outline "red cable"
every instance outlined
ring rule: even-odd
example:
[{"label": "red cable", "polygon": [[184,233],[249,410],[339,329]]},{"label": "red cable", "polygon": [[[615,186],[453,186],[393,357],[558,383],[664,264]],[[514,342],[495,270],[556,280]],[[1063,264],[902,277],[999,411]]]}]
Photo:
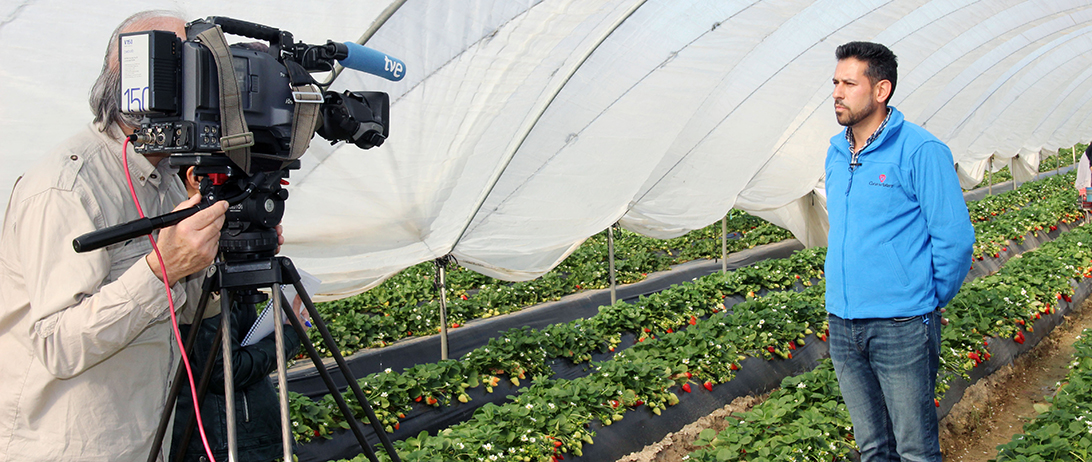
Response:
[{"label": "red cable", "polygon": [[[168,298],[173,332],[181,353],[185,369],[187,373],[194,410],[201,439],[210,462],[216,462],[206,436],[200,412],[192,370],[182,342],[175,312],[175,306],[164,261],[155,241],[149,233],[148,238],[152,245],[155,254],[160,264],[162,276]],[[144,214],[132,182],[127,160],[127,149],[130,139],[126,137],[123,146],[123,164],[130,193],[141,218],[146,218]],[[202,320],[195,320],[192,328],[198,328],[198,323]]]}]

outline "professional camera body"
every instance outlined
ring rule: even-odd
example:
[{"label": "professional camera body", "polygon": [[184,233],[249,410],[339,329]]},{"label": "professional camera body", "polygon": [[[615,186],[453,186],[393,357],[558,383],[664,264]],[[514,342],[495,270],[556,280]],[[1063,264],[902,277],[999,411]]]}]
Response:
[{"label": "professional camera body", "polygon": [[[280,222],[288,194],[281,186],[316,132],[333,143],[346,140],[365,150],[382,144],[388,135],[389,96],[381,92],[319,92],[311,73],[332,71],[336,62],[397,81],[405,69],[400,61],[350,42],[313,45],[293,41],[292,33],[253,23],[220,17],[213,17],[188,23],[186,41],[167,31],[149,31],[123,34],[118,38],[122,88],[120,106],[122,112],[143,117],[133,137],[136,153],[171,153],[170,164],[186,170],[191,165],[202,180],[201,191],[205,204],[227,199],[230,205],[221,240],[221,249],[228,260],[271,256],[278,245],[274,227]],[[227,46],[222,33],[241,35],[269,42]]]},{"label": "professional camera body", "polygon": [[[164,31],[150,31],[122,34],[119,43],[122,77],[121,112],[145,117],[137,132],[139,140],[134,149],[142,153],[184,153],[221,151],[220,91],[216,64],[209,48],[194,39],[199,33],[219,25],[223,31],[269,41],[267,51],[244,45],[232,45],[229,49],[241,106],[248,126],[254,134],[253,151],[265,158],[287,158],[292,132],[294,105],[302,102],[292,86],[312,82],[309,73],[331,71],[335,60],[346,60],[350,52],[346,44],[329,41],[324,45],[294,44],[291,33],[252,23],[225,18],[214,17],[187,24],[187,40],[183,41],[172,33]],[[350,141],[365,149],[380,145],[388,135],[389,99],[384,92],[326,92],[322,112],[326,119],[318,133],[331,141]]]}]

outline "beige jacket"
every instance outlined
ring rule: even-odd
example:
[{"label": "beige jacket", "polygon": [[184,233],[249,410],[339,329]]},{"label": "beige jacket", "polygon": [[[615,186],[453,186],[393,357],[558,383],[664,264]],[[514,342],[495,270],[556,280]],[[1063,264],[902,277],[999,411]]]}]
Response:
[{"label": "beige jacket", "polygon": [[[171,331],[168,302],[164,285],[142,258],[152,250],[145,236],[82,254],[75,253],[71,242],[77,235],[139,218],[126,184],[121,155],[121,132],[115,127],[103,134],[91,125],[43,159],[17,182],[7,207],[0,239],[0,424],[0,461],[133,461],[146,459],[178,358]],[[129,148],[129,170],[146,216],[165,214],[186,198],[182,184],[165,160],[157,168]],[[187,300],[198,301],[200,279],[194,277],[171,288],[181,323],[191,323]]]}]

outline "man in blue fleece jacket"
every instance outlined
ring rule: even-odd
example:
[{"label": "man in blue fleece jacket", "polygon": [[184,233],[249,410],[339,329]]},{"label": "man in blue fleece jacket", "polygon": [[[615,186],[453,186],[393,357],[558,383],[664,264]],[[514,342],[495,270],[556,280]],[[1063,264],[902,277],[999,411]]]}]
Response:
[{"label": "man in blue fleece jacket", "polygon": [[825,165],[827,201],[830,226],[826,264],[826,307],[829,314],[830,353],[854,427],[854,435],[864,461],[941,461],[934,391],[939,360],[941,308],[953,298],[969,270],[974,234],[949,148],[926,130],[905,120],[898,110],[887,105],[897,83],[897,57],[884,45],[853,41],[837,48],[833,96],[837,121],[847,129],[832,138]]}]

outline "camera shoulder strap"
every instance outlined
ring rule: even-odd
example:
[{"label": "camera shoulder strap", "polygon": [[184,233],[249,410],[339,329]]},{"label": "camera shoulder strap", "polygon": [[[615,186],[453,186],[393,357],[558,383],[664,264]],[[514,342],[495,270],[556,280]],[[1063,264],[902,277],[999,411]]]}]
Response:
[{"label": "camera shoulder strap", "polygon": [[286,60],[284,63],[289,73],[291,81],[294,106],[293,129],[290,147],[289,160],[285,162],[284,166],[299,158],[305,153],[316,130],[320,107],[324,100],[324,96],[315,86],[309,73],[298,62]]},{"label": "camera shoulder strap", "polygon": [[238,85],[232,60],[232,55],[220,26],[216,25],[198,33],[197,39],[211,51],[216,64],[219,88],[221,124],[221,147],[230,159],[248,174],[250,174],[250,147],[254,145],[254,135],[248,128],[243,113]]}]

